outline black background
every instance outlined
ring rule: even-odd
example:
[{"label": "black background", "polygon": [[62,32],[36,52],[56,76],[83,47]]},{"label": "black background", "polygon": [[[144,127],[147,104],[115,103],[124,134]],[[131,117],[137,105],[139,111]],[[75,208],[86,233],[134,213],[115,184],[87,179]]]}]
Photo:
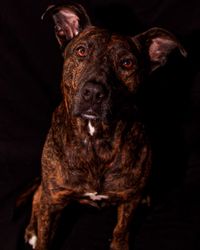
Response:
[{"label": "black background", "polygon": [[[165,250],[200,249],[200,214],[200,107],[200,5],[197,0],[184,1],[180,0],[145,0],[119,0],[99,1],[80,1],[85,6],[94,24],[125,34],[133,35],[155,26],[166,28],[177,36],[187,51],[189,56],[185,59],[178,55],[171,57],[167,65],[153,74],[145,86],[142,99],[146,120],[152,140],[154,152],[154,161],[151,181],[149,186],[152,196],[152,206],[149,210],[141,207],[137,213],[137,217],[131,228],[131,249],[140,250],[148,249]],[[50,125],[52,112],[59,102],[60,98],[60,90],[59,86],[62,68],[62,57],[53,33],[53,24],[48,22],[42,22],[40,17],[48,5],[59,1],[2,0],[0,4],[0,246],[1,250],[30,249],[24,244],[23,235],[30,213],[30,203],[16,211],[15,206],[16,198],[33,179],[40,175],[40,160],[43,144]],[[109,239],[116,219],[116,212],[114,208],[106,209],[100,211],[90,208],[73,205],[65,210],[56,240],[54,249],[81,250],[108,250]]]}]

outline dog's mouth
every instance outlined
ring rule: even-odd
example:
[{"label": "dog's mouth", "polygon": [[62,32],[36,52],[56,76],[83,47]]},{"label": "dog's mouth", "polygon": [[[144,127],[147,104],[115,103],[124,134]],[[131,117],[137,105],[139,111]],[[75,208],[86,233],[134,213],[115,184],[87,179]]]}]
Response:
[{"label": "dog's mouth", "polygon": [[89,108],[86,112],[82,112],[81,115],[82,118],[88,120],[97,120],[101,117],[96,113],[94,112],[92,108]]},{"label": "dog's mouth", "polygon": [[93,120],[97,120],[99,117],[95,115],[89,114],[85,113],[87,114],[81,114],[81,117],[84,119]]}]

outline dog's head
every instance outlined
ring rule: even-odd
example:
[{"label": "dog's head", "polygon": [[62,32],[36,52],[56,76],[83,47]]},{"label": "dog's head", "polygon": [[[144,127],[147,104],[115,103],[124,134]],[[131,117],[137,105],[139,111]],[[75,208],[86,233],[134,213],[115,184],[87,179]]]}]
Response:
[{"label": "dog's head", "polygon": [[109,119],[123,119],[123,116],[128,117],[135,107],[134,100],[134,96],[137,91],[140,84],[145,76],[166,63],[168,56],[173,50],[178,49],[183,55],[187,54],[176,38],[166,30],[158,28],[153,28],[145,32],[133,37],[124,37],[96,27],[92,26],[89,18],[86,12],[82,6],[78,4],[67,4],[69,5],[50,6],[45,13],[45,17],[47,15],[52,16],[55,23],[55,34],[63,53],[64,59],[64,64],[62,86],[63,95],[67,106],[73,116],[77,116],[89,120],[109,121]]}]

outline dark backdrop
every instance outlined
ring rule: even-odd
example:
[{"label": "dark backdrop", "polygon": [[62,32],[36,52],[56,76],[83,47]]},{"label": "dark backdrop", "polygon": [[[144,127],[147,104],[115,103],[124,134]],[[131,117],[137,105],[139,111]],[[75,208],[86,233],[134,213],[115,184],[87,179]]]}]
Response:
[{"label": "dark backdrop", "polygon": [[[115,0],[99,1],[80,1],[86,7],[94,24],[125,34],[135,34],[154,26],[163,27],[174,33],[181,41],[188,53],[187,60],[175,55],[170,61],[167,66],[154,73],[145,88],[142,100],[145,115],[154,150],[154,157],[153,172],[149,188],[152,195],[152,207],[148,209],[141,207],[138,212],[137,217],[131,228],[131,249],[140,250],[150,249],[159,250],[181,250],[188,249],[195,250],[200,249],[200,214],[200,143],[200,37],[200,5],[197,0],[184,1],[180,0],[154,0],[150,1],[140,0]],[[62,59],[58,46],[54,37],[52,23],[42,22],[40,16],[50,3],[56,3],[60,1],[37,0],[33,1],[25,0],[2,0],[0,4],[0,250],[16,250],[30,249],[24,244],[23,235],[30,213],[30,202],[16,211],[15,206],[16,198],[33,179],[40,175],[40,160],[42,148],[50,123],[52,112],[59,102],[60,98],[60,91],[59,86],[62,67]],[[112,229],[116,219],[116,212],[114,208],[97,211],[95,209],[74,205],[66,209],[63,215],[59,231],[56,238],[55,249],[78,250],[107,250]]]}]

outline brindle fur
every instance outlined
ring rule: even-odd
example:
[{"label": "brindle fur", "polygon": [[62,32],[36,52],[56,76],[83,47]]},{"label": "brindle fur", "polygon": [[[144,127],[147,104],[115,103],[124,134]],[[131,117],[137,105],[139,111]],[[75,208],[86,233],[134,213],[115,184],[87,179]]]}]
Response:
[{"label": "brindle fur", "polygon": [[[42,181],[34,196],[31,220],[26,230],[25,238],[28,242],[33,235],[37,235],[36,250],[47,250],[56,229],[56,222],[63,208],[73,201],[98,207],[102,205],[116,205],[118,209],[118,220],[113,232],[113,238],[110,246],[111,250],[128,250],[128,226],[135,210],[141,200],[143,191],[149,177],[151,165],[151,147],[144,129],[135,100],[135,95],[145,75],[152,71],[155,65],[162,64],[161,60],[154,50],[153,40],[160,36],[168,41],[167,46],[162,45],[161,51],[166,54],[176,47],[183,51],[180,45],[172,35],[161,29],[154,29],[133,38],[117,35],[90,25],[89,21],[77,36],[73,37],[63,52],[64,58],[63,76],[61,85],[63,100],[52,116],[52,124],[45,143],[42,159]],[[93,102],[93,108],[98,115],[98,119],[91,119],[90,123],[95,129],[94,135],[90,134],[88,130],[89,119],[84,119],[81,115],[86,109],[88,104],[82,99],[82,91],[86,82],[96,82],[106,88],[107,97],[101,102],[100,107]],[[66,5],[57,7],[50,7],[51,15],[57,15],[62,8],[68,8],[76,13],[75,7],[84,15],[84,11],[79,5],[71,6]],[[127,70],[120,66],[121,59],[129,57],[134,62],[134,66]],[[87,49],[87,55],[83,57],[76,55],[77,47],[84,45]],[[63,48],[63,33],[59,41]],[[152,45],[150,57],[148,55],[148,49]],[[56,37],[59,39],[59,32]],[[174,42],[169,43],[170,39]]]}]

